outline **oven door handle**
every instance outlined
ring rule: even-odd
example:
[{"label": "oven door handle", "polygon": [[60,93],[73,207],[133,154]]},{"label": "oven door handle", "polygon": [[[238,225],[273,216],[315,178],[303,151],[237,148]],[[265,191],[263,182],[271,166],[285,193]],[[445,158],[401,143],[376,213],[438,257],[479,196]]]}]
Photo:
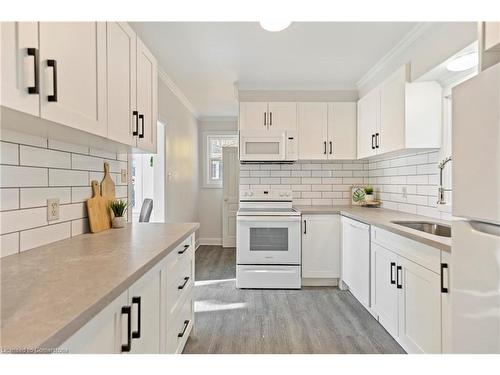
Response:
[{"label": "oven door handle", "polygon": [[263,222],[300,222],[302,217],[298,216],[237,216],[237,222],[254,222],[258,224],[262,223]]}]

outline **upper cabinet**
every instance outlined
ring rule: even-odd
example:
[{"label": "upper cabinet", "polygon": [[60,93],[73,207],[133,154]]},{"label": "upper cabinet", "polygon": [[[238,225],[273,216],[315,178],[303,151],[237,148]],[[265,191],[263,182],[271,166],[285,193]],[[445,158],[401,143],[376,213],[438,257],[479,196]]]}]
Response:
[{"label": "upper cabinet", "polygon": [[420,82],[412,83],[408,82],[409,73],[408,66],[404,65],[380,85],[359,100],[358,105],[358,159],[405,149],[420,149],[439,148],[441,144],[441,132],[442,120],[441,116],[442,100],[442,88],[437,82]]},{"label": "upper cabinet", "polygon": [[276,130],[297,131],[297,103],[293,102],[240,102],[240,107],[239,126],[240,130]]},{"label": "upper cabinet", "polygon": [[[1,25],[2,86],[1,105],[25,113],[50,121],[43,124],[47,128],[53,122],[148,152],[156,152],[157,86],[157,62],[126,22],[50,22],[30,23],[8,22]],[[57,137],[58,131],[54,129],[52,136]]]},{"label": "upper cabinet", "polygon": [[344,102],[328,103],[308,102],[298,103],[299,153],[299,159],[306,160],[325,160],[356,159],[356,103]]}]

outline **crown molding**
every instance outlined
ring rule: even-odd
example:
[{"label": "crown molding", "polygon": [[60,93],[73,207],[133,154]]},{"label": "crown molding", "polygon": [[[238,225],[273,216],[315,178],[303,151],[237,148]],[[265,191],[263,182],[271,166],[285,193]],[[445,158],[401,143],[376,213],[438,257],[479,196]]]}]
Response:
[{"label": "crown molding", "polygon": [[193,105],[180,89],[170,77],[163,69],[162,67],[158,66],[158,76],[161,80],[181,102],[198,121],[198,114]]},{"label": "crown molding", "polygon": [[433,24],[429,22],[419,22],[385,55],[366,73],[360,78],[356,84],[358,89],[366,84],[371,80],[374,79],[378,72],[380,72],[383,68],[389,64],[391,60],[405,50],[425,33]]}]

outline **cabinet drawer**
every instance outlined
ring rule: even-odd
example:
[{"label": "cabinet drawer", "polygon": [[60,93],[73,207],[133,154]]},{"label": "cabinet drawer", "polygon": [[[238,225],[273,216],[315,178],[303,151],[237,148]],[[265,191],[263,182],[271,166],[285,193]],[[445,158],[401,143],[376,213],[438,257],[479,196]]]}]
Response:
[{"label": "cabinet drawer", "polygon": [[174,315],[178,309],[184,296],[192,294],[192,289],[194,284],[193,263],[193,257],[180,260],[177,265],[178,267],[170,272],[167,271],[167,284],[166,293],[167,319]]},{"label": "cabinet drawer", "polygon": [[193,301],[190,295],[189,298],[185,299],[178,311],[176,315],[170,317],[167,321],[167,353],[172,354],[176,354],[181,353],[192,329],[194,322],[194,316]]},{"label": "cabinet drawer", "polygon": [[380,245],[391,251],[420,265],[436,273],[440,273],[440,250],[410,239],[379,228],[372,225],[371,232],[371,241]]},{"label": "cabinet drawer", "polygon": [[194,235],[192,235],[187,238],[173,251],[166,257],[166,263],[167,271],[178,268],[178,263],[184,259],[194,257]]}]

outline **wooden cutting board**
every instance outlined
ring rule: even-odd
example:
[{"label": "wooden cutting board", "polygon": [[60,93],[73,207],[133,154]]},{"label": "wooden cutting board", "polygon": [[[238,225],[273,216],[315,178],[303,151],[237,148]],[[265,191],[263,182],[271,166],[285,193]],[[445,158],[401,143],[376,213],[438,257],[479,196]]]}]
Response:
[{"label": "wooden cutting board", "polygon": [[104,175],[103,179],[100,184],[101,188],[101,194],[103,198],[113,201],[115,200],[116,193],[115,192],[115,184],[109,172],[109,163],[105,162],[104,165]]},{"label": "wooden cutting board", "polygon": [[99,186],[98,181],[93,180],[92,185],[93,197],[87,200],[87,209],[90,227],[90,232],[95,233],[111,228],[111,220],[109,207],[109,203],[108,199],[103,198],[99,190]]}]

